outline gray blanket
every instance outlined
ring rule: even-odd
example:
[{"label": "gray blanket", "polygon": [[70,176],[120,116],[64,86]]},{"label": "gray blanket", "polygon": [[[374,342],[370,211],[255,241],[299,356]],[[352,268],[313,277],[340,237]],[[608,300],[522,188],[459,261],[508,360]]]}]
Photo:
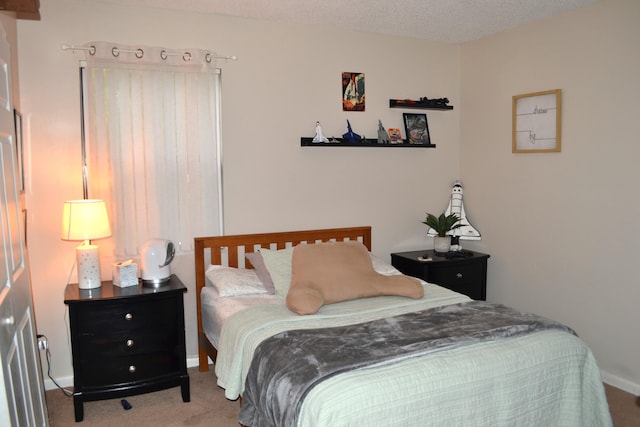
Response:
[{"label": "gray blanket", "polygon": [[571,329],[561,324],[530,313],[519,312],[504,306],[480,301],[471,301],[358,324],[332,328],[288,331],[276,335],[264,341],[257,347],[246,380],[239,420],[240,424],[256,427],[274,427],[295,426],[304,398],[316,384],[335,375],[354,369],[394,363],[413,357],[473,344],[482,341],[503,339],[548,329],[559,329],[575,334]]}]

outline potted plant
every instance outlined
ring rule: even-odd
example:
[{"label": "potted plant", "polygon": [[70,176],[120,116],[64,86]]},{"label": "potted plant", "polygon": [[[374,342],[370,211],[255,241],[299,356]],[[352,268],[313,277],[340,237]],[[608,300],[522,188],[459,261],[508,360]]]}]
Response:
[{"label": "potted plant", "polygon": [[437,235],[434,241],[434,248],[437,253],[445,253],[449,251],[451,242],[450,236],[446,236],[448,232],[462,226],[460,222],[460,218],[455,214],[446,215],[443,213],[438,217],[427,212],[427,218],[421,222],[434,230]]}]

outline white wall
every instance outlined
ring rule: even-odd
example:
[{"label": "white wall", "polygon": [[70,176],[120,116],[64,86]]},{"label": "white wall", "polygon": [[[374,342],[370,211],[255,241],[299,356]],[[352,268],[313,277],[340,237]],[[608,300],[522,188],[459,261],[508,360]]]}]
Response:
[{"label": "white wall", "polygon": [[[488,299],[538,313],[568,323],[592,347],[606,381],[636,394],[640,393],[640,342],[637,331],[640,320],[640,281],[637,270],[640,206],[636,188],[640,180],[638,126],[640,115],[640,50],[640,3],[636,0],[610,0],[461,46],[462,89],[461,168],[463,181],[474,184],[467,201],[474,206],[473,215],[483,231],[482,247],[490,253]],[[513,95],[562,88],[562,152],[545,154],[511,154],[511,104]]]},{"label": "white wall", "polygon": [[[187,47],[207,48],[225,55],[238,55],[238,62],[223,63],[223,134],[226,234],[362,225],[373,225],[373,253],[388,259],[389,252],[432,246],[432,239],[425,238],[425,226],[420,224],[425,212],[445,209],[452,181],[459,176],[459,47],[410,39],[340,31],[162,10],[116,6],[81,0],[50,0],[41,3],[41,21],[19,21],[18,28],[22,108],[27,128],[28,166],[29,250],[38,329],[49,337],[53,360],[52,374],[68,384],[72,371],[63,293],[74,259],[74,242],[61,242],[59,235],[62,201],[81,197],[78,62],[82,55],[60,50],[63,43],[78,44],[96,40],[174,48]],[[350,120],[354,131],[375,139],[378,119],[387,127],[402,127],[402,110],[388,108],[389,98],[418,98],[422,96],[449,98],[455,110],[427,112],[434,149],[364,148],[300,148],[300,136],[313,136],[315,120],[320,120],[326,134],[339,136],[346,131],[346,119]],[[367,112],[342,113],[340,78],[343,71],[366,73]],[[188,356],[196,356],[195,296],[191,255],[174,261],[173,269],[190,288],[186,298]],[[107,256],[103,256],[103,276],[110,279]],[[474,214],[473,203],[466,208]]]}]

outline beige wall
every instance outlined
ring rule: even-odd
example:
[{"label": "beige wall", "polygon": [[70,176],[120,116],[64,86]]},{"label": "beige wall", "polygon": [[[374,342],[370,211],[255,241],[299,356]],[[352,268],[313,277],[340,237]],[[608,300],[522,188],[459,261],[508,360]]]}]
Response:
[{"label": "beige wall", "polygon": [[[28,166],[29,242],[38,329],[51,339],[54,377],[70,381],[71,370],[63,292],[74,257],[74,244],[59,240],[60,207],[65,199],[81,197],[77,63],[81,55],[60,51],[60,44],[104,40],[133,44],[208,48],[240,58],[238,62],[223,64],[223,119],[226,232],[231,233],[372,224],[374,253],[387,258],[390,251],[430,246],[420,222],[425,212],[444,209],[452,180],[463,179],[467,212],[484,239],[465,246],[490,253],[488,299],[542,314],[568,323],[591,345],[607,381],[634,393],[640,393],[639,345],[633,326],[638,324],[639,282],[634,272],[639,204],[635,194],[640,146],[637,139],[640,57],[638,53],[640,3],[634,0],[606,1],[459,47],[401,38],[167,11],[116,7],[79,0],[43,1],[41,22],[19,21],[18,26],[22,103],[27,128]],[[413,98],[449,96],[456,109],[450,112],[427,112],[435,149],[324,149],[299,147],[299,136],[312,136],[314,122],[320,119],[327,135],[343,134],[347,117],[357,132],[374,138],[378,118],[388,127],[401,127],[401,110],[388,109],[388,98]],[[511,96],[555,87],[563,89],[563,152],[551,154],[511,154]],[[367,112],[343,114],[339,102],[339,76],[342,71],[365,71],[367,78]],[[182,257],[173,268],[187,283],[188,354],[196,355],[192,258]]]},{"label": "beige wall", "polygon": [[[490,253],[488,299],[539,313],[567,323],[592,347],[606,381],[635,393],[640,393],[640,343],[638,339],[640,284],[637,273],[640,203],[637,186],[640,181],[638,123],[640,116],[640,3],[636,0],[611,0],[461,46],[461,149],[460,165],[463,180],[475,186],[467,201],[474,205],[473,218],[480,226],[484,236],[482,244]],[[562,152],[546,154],[511,154],[511,101],[513,95],[557,88],[562,89]]]},{"label": "beige wall", "polygon": [[[459,175],[459,47],[410,39],[161,10],[122,7],[80,0],[49,0],[41,4],[41,22],[19,21],[18,28],[23,112],[27,129],[29,168],[27,199],[29,207],[29,244],[38,328],[50,338],[53,376],[69,384],[72,372],[63,294],[74,259],[74,242],[62,242],[59,236],[62,202],[69,198],[81,198],[78,62],[82,55],[62,51],[60,45],[102,40],[128,44],[208,48],[224,55],[238,55],[238,62],[223,63],[223,134],[226,234],[359,225],[373,225],[373,253],[389,260],[389,252],[432,246],[421,222],[425,212],[445,209],[452,183]],[[315,121],[320,120],[326,134],[339,136],[346,131],[346,119],[350,120],[354,131],[375,139],[378,119],[387,127],[402,127],[402,110],[388,108],[389,98],[448,97],[456,110],[427,112],[435,149],[363,148],[300,148],[300,136],[313,136]],[[367,110],[358,114],[341,112],[340,77],[343,70],[366,73]],[[195,299],[192,256],[176,259],[172,268],[190,287],[186,296],[188,356],[196,356]],[[110,278],[107,257],[103,257],[103,277]]]}]

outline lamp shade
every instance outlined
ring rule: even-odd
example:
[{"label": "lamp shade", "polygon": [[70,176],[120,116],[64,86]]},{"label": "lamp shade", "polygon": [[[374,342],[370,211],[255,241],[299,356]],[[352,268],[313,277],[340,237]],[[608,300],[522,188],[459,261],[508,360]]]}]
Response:
[{"label": "lamp shade", "polygon": [[105,238],[111,236],[109,221],[105,202],[101,200],[89,199],[71,200],[64,202],[62,226],[62,240],[89,240]]}]

